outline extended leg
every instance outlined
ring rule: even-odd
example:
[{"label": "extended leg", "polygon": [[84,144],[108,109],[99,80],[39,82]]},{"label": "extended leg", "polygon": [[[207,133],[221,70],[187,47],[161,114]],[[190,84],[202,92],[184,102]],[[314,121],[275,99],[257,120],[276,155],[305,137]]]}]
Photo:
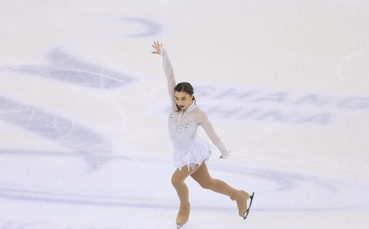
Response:
[{"label": "extended leg", "polygon": [[194,180],[198,182],[202,188],[209,189],[216,192],[229,196],[230,196],[237,190],[233,188],[226,183],[224,181],[212,178],[209,173],[207,167],[206,163],[203,163],[201,167],[194,173],[191,176]]},{"label": "extended leg", "polygon": [[207,168],[206,163],[203,163],[199,169],[190,176],[199,183],[203,188],[212,190],[213,191],[229,196],[232,200],[236,200],[239,212],[239,215],[243,217],[245,215],[247,208],[247,199],[249,198],[249,194],[242,190],[237,190],[233,188],[223,181],[216,179],[212,178],[209,173]]}]

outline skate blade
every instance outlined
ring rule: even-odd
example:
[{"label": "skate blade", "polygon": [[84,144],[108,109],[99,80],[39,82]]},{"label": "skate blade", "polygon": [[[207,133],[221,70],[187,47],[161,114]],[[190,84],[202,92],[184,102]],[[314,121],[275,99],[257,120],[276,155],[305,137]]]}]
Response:
[{"label": "skate blade", "polygon": [[254,196],[254,191],[253,193],[250,197],[250,203],[246,212],[245,216],[243,217],[244,219],[245,221],[249,213],[250,207],[251,207]]},{"label": "skate blade", "polygon": [[181,228],[190,220],[187,220],[184,224],[178,225],[177,224],[177,229]]}]

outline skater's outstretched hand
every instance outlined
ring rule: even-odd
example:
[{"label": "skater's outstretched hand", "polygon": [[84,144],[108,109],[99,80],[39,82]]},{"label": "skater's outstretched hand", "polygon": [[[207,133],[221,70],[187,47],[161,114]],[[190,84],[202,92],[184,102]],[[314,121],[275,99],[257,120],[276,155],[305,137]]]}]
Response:
[{"label": "skater's outstretched hand", "polygon": [[156,48],[156,51],[152,51],[151,53],[156,54],[160,54],[160,47],[164,47],[163,46],[161,42],[160,45],[158,41],[155,42],[154,40],[154,44],[152,46],[155,50]]},{"label": "skater's outstretched hand", "polygon": [[225,159],[225,158],[229,157],[229,155],[231,151],[228,151],[228,156],[227,157],[223,157],[223,155],[220,156],[221,159]]}]

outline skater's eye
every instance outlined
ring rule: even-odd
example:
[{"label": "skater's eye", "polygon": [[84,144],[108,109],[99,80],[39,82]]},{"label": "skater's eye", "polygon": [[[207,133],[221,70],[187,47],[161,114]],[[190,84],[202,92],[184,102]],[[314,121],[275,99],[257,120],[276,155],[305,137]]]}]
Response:
[{"label": "skater's eye", "polygon": [[[180,98],[183,100],[186,100],[186,98],[184,97]],[[176,100],[179,100],[179,98],[175,97]]]}]

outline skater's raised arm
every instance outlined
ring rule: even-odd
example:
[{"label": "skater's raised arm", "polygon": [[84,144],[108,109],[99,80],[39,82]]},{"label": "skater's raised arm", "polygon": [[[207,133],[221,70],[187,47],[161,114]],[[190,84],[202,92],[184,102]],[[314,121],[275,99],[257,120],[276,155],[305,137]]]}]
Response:
[{"label": "skater's raised arm", "polygon": [[200,124],[204,129],[209,138],[211,139],[213,143],[221,152],[221,158],[225,158],[229,157],[230,153],[231,152],[227,150],[223,144],[223,143],[219,137],[216,133],[211,123],[208,118],[207,114],[206,113],[202,111],[201,114]]},{"label": "skater's raised arm", "polygon": [[156,54],[160,54],[163,58],[163,66],[165,74],[167,79],[168,85],[168,92],[171,100],[172,106],[173,109],[175,107],[174,90],[176,83],[174,75],[174,72],[167,52],[163,45],[158,42],[159,41],[155,42],[154,40],[154,44],[151,46],[153,47],[157,50],[152,52],[152,53]]}]

